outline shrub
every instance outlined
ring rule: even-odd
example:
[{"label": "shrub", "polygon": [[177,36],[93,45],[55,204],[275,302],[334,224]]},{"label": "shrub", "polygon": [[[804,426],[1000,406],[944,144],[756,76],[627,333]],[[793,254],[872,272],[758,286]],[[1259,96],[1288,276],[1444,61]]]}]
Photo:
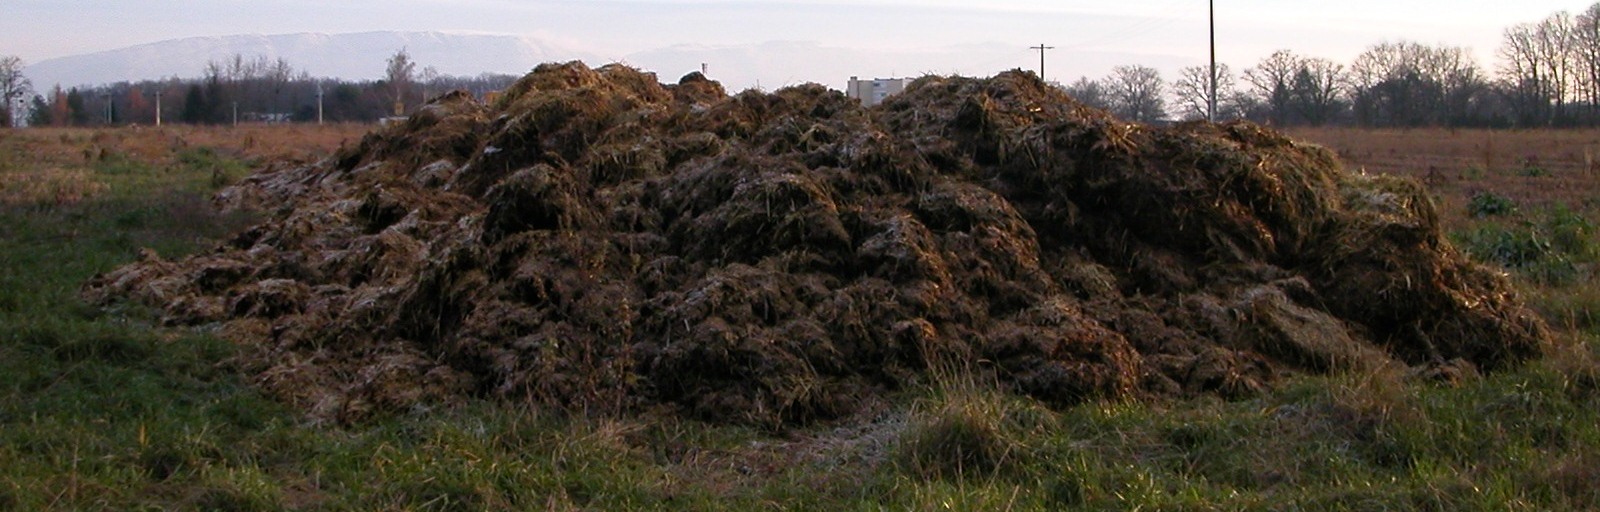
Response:
[{"label": "shrub", "polygon": [[1551,247],[1579,262],[1593,262],[1600,258],[1600,252],[1593,241],[1595,234],[1595,225],[1582,215],[1563,204],[1558,204],[1548,211],[1542,225],[1549,234]]},{"label": "shrub", "polygon": [[1472,196],[1467,206],[1469,214],[1475,218],[1481,218],[1489,216],[1503,216],[1513,213],[1516,209],[1516,203],[1509,198],[1490,192],[1478,192]]},{"label": "shrub", "polygon": [[1480,262],[1493,263],[1511,269],[1519,269],[1543,259],[1550,250],[1550,244],[1531,226],[1482,225],[1463,233],[1458,232],[1455,237],[1458,244],[1471,256]]},{"label": "shrub", "polygon": [[[1453,237],[1458,245],[1476,260],[1499,265],[1539,284],[1551,286],[1565,286],[1579,281],[1584,275],[1584,264],[1600,260],[1600,249],[1593,241],[1595,229],[1593,222],[1562,204],[1545,211],[1538,218],[1513,225],[1486,223],[1464,232],[1456,232]],[[1478,194],[1469,207],[1477,215],[1480,198],[1493,194]],[[1497,208],[1495,199],[1482,199],[1485,210]]]}]

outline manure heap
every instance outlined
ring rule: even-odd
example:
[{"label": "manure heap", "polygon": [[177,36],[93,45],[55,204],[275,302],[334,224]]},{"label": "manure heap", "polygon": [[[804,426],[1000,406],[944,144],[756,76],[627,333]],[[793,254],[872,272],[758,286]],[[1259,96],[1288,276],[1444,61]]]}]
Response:
[{"label": "manure heap", "polygon": [[815,84],[732,96],[697,73],[669,86],[632,68],[542,65],[489,106],[453,92],[317,164],[268,168],[219,195],[221,205],[266,211],[265,221],[206,253],[171,262],[154,254],[90,281],[84,294],[100,304],[128,300],[157,307],[168,324],[214,326],[247,349],[238,363],[268,392],[321,418],[348,421],[476,395],[595,410],[669,410],[704,419],[776,426],[846,416],[887,391],[918,385],[951,368],[982,372],[1011,389],[1061,407],[1098,398],[1201,394],[1246,395],[1288,372],[1362,371],[1393,360],[1419,369],[1499,369],[1537,355],[1547,331],[1499,274],[1469,262],[1443,239],[1432,204],[1415,182],[1346,172],[1329,152],[1244,122],[1153,127],[1120,122],[1019,71],[987,79],[925,77],[874,109]]}]

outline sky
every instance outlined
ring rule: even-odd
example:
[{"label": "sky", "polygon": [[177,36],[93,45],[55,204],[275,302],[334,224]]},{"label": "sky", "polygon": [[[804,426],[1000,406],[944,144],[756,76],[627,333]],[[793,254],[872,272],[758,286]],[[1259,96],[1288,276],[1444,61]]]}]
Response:
[{"label": "sky", "polygon": [[[390,30],[467,32],[530,36],[621,62],[642,52],[683,45],[712,47],[782,42],[914,54],[902,70],[882,59],[861,62],[858,75],[913,76],[925,73],[989,74],[1011,68],[1037,69],[1040,54],[1029,46],[1054,46],[1044,54],[1048,78],[1065,82],[1080,76],[1101,77],[1116,63],[1153,65],[1174,79],[1176,67],[1203,64],[1207,57],[1207,3],[1199,0],[989,0],[450,0],[0,0],[0,55],[16,55],[29,62],[184,37],[243,34],[336,33]],[[1504,29],[1516,23],[1535,22],[1557,11],[1583,12],[1592,2],[1527,0],[1463,1],[1368,0],[1311,1],[1217,0],[1217,59],[1243,70],[1278,48],[1347,63],[1373,43],[1402,40],[1467,47],[1490,70]],[[775,84],[811,81],[833,84],[837,77],[799,76],[766,69],[753,79]],[[848,59],[849,52],[818,52],[818,59]],[[797,62],[793,69],[823,69]]]}]

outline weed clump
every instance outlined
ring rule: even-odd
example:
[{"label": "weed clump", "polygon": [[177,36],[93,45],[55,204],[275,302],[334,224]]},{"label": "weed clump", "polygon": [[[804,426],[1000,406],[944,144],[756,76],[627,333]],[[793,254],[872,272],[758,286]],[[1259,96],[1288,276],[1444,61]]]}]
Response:
[{"label": "weed clump", "polygon": [[1600,246],[1593,242],[1594,224],[1582,215],[1559,203],[1554,207],[1528,215],[1517,222],[1487,223],[1468,230],[1455,233],[1454,237],[1467,253],[1478,260],[1495,264],[1518,273],[1536,283],[1549,286],[1565,286],[1579,282],[1600,258]]},{"label": "weed clump", "polygon": [[[988,79],[925,77],[882,106],[869,109],[816,84],[732,95],[697,74],[669,86],[631,68],[542,65],[490,106],[461,93],[445,95],[411,117],[311,165],[272,165],[219,194],[220,204],[266,210],[267,219],[206,254],[171,262],[154,255],[92,280],[85,293],[99,303],[130,299],[160,308],[167,324],[222,324],[223,333],[250,348],[243,364],[266,390],[319,416],[349,421],[467,395],[502,396],[596,412],[666,406],[698,418],[766,425],[802,423],[851,413],[874,394],[926,381],[931,359],[975,362],[1003,387],[1057,405],[1152,394],[1252,394],[1284,373],[1342,371],[1399,362],[1420,367],[1461,359],[1490,372],[1534,356],[1546,334],[1501,276],[1467,261],[1444,240],[1432,205],[1415,183],[1346,173],[1330,153],[1247,123],[1187,124],[1164,128],[1125,123],[1078,103],[1026,73],[1010,71]],[[965,447],[957,467],[992,465],[999,453],[983,431],[954,417],[930,430]]]},{"label": "weed clump", "polygon": [[1478,218],[1508,215],[1516,211],[1516,203],[1510,198],[1490,192],[1476,192],[1470,199],[1467,208],[1471,217]]},{"label": "weed clump", "polygon": [[900,465],[909,473],[926,478],[988,477],[1001,470],[1016,457],[1019,444],[1006,424],[1009,419],[1005,398],[974,389],[966,389],[949,394],[928,410],[914,413],[913,422],[902,435],[897,453]]}]

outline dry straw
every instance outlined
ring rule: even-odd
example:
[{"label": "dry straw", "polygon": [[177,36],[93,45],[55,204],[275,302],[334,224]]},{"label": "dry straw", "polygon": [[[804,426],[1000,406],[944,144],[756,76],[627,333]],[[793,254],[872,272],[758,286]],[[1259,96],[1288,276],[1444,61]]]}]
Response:
[{"label": "dry straw", "polygon": [[1247,123],[1154,127],[1125,123],[1081,105],[1026,73],[1008,72],[989,79],[926,76],[880,107],[866,108],[815,84],[732,96],[697,74],[663,87],[653,75],[616,65],[595,69],[573,63],[541,66],[488,106],[456,93],[318,163],[271,167],[224,193],[229,204],[264,209],[269,219],[211,252],[173,263],[152,257],[99,277],[86,290],[97,301],[135,299],[163,308],[171,323],[225,323],[236,340],[258,349],[247,364],[269,389],[325,418],[350,420],[468,395],[502,396],[595,412],[664,407],[691,416],[777,427],[850,414],[875,395],[927,381],[931,361],[958,357],[1001,387],[1057,405],[1151,394],[1250,394],[1287,372],[1365,371],[1395,362],[1423,367],[1460,359],[1491,372],[1537,354],[1546,331],[1498,275],[1468,263],[1442,239],[1432,205],[1413,183],[1351,175],[1328,152]]}]

